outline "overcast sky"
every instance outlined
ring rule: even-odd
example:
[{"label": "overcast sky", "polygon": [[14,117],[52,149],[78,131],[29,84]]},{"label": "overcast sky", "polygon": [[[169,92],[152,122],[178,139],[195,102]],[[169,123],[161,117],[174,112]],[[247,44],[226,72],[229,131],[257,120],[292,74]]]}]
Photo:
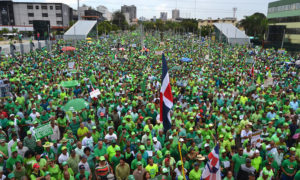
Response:
[{"label": "overcast sky", "polygon": [[[176,8],[180,10],[180,17],[187,18],[198,18],[205,19],[209,17],[216,18],[233,17],[233,7],[237,7],[237,11],[236,15],[238,19],[242,19],[245,16],[250,15],[256,12],[267,14],[267,8],[269,2],[273,2],[275,0],[80,0],[80,5],[85,4],[89,6],[96,7],[99,5],[104,5],[112,12],[119,10],[122,5],[135,5],[137,8],[137,18],[143,16],[147,18],[151,18],[155,15],[158,19],[161,11],[168,12],[168,18],[172,17],[171,11]],[[38,2],[62,2],[71,6],[72,8],[77,9],[77,0],[14,0],[16,1],[25,2],[23,1]]]}]

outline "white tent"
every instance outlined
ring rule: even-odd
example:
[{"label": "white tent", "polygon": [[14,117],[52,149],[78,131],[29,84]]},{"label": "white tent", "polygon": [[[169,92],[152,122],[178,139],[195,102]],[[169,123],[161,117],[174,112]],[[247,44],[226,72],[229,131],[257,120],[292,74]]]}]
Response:
[{"label": "white tent", "polygon": [[65,31],[64,38],[66,40],[82,40],[86,39],[88,35],[93,28],[97,23],[97,21],[85,20],[78,20],[66,33]]},{"label": "white tent", "polygon": [[[240,30],[236,27],[231,24],[227,23],[214,23],[214,25],[217,31],[226,37],[227,42],[230,44],[248,44],[250,43],[250,39],[245,33],[245,32]],[[218,37],[215,38],[218,39]]]}]

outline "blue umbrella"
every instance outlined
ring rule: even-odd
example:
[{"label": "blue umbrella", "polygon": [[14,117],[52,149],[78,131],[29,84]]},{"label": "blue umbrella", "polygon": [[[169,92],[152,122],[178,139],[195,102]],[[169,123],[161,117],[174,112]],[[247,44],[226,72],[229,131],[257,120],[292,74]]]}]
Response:
[{"label": "blue umbrella", "polygon": [[192,59],[190,58],[181,58],[180,61],[185,62],[192,62]]}]

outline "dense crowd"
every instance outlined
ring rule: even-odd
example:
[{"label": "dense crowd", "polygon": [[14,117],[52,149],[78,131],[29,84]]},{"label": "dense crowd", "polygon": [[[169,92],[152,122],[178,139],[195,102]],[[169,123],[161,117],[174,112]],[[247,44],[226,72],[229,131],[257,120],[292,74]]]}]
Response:
[{"label": "dense crowd", "polygon": [[[208,159],[208,155],[218,143],[221,177],[225,180],[257,179],[262,180],[280,179],[285,180],[300,180],[299,164],[300,160],[299,97],[300,86],[299,81],[299,68],[292,63],[298,59],[297,55],[292,56],[286,52],[278,52],[273,49],[266,49],[239,45],[233,46],[187,35],[165,34],[165,38],[155,34],[146,34],[142,43],[139,33],[114,33],[98,40],[76,42],[75,51],[62,51],[61,47],[71,45],[60,39],[49,52],[45,49],[34,51],[24,55],[8,56],[2,57],[0,72],[1,83],[7,82],[11,85],[9,97],[2,97],[0,106],[0,179],[63,180],[87,180],[96,179],[100,180],[115,179],[119,180],[178,179],[200,180],[203,170]],[[160,120],[160,101],[159,96],[161,80],[161,50],[167,59],[174,103],[171,113],[172,127],[166,131]],[[37,138],[37,129],[49,123],[53,133],[45,137]],[[91,98],[90,93],[97,89],[101,92],[99,96]],[[82,103],[68,105],[72,100],[80,99]],[[190,58],[193,62],[182,62],[181,58]],[[74,67],[69,67],[69,62],[74,62]]]}]

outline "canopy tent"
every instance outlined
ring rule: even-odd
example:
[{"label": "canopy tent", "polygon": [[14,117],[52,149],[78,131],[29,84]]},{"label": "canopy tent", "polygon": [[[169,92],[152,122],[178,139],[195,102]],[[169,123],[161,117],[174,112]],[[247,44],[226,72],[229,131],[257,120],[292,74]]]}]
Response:
[{"label": "canopy tent", "polygon": [[64,40],[86,40],[87,37],[89,33],[90,33],[97,23],[97,21],[85,20],[78,20],[64,35]]},{"label": "canopy tent", "polygon": [[213,26],[214,24],[216,35],[216,39],[222,41],[222,42],[226,42],[233,45],[237,44],[241,45],[246,44],[250,44],[250,39],[245,33],[245,32],[240,30],[236,27],[231,24],[225,23],[214,23]]},{"label": "canopy tent", "polygon": [[180,61],[185,62],[192,62],[192,59],[190,58],[186,58],[184,57],[180,59]]}]

